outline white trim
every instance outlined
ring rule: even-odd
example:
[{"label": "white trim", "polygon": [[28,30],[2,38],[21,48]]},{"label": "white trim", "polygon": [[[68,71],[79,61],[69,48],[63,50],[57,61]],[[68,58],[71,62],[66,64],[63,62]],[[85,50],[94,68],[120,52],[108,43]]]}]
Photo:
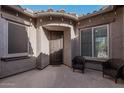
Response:
[{"label": "white trim", "polygon": [[94,28],[92,26],[92,57],[94,57]]},{"label": "white trim", "polygon": [[97,28],[107,26],[108,24],[104,25],[102,25],[91,27],[93,28]]},{"label": "white trim", "polygon": [[[93,29],[103,27],[107,27],[107,53],[108,57],[110,57],[109,54],[110,54],[109,51],[109,25],[107,23],[106,25],[102,25],[93,27]],[[94,56],[93,55],[93,57],[94,57]]]},{"label": "white trim", "polygon": [[4,24],[3,27],[3,42],[4,40],[3,47],[3,56],[1,57],[6,57],[8,52],[8,48],[7,50],[8,46],[7,44],[8,40],[8,27],[7,29],[8,25],[8,24],[6,20],[4,20],[3,23]]},{"label": "white trim", "polygon": [[80,57],[81,55],[81,50],[82,52],[81,45],[81,30],[79,30],[79,35],[80,33],[79,37],[80,35],[80,42],[79,40],[80,44]]},{"label": "white trim", "polygon": [[105,24],[107,25],[102,25],[98,26],[90,27],[82,29],[80,29],[80,56],[81,54],[81,48],[82,50],[81,45],[81,31],[88,29],[92,29],[92,58],[97,58],[99,57],[94,57],[94,29],[97,28],[106,26],[107,28],[107,54],[109,59],[110,55],[110,49],[109,51],[110,47],[109,43],[110,45],[109,41],[109,37],[110,31],[109,32],[110,28],[109,30],[109,24]]},{"label": "white trim", "polygon": [[[9,21],[6,20],[5,31],[4,30],[5,34],[4,32],[5,38],[4,37],[5,43],[4,47],[5,45],[5,49],[4,53],[5,53],[3,57],[3,58],[14,57],[24,56],[28,56],[29,52],[29,40],[28,43],[27,42],[28,46],[27,52],[21,53],[10,53],[9,55],[8,50],[8,23],[17,24],[15,25],[25,26],[26,28],[26,30],[28,35],[28,28],[27,27],[30,27],[22,24],[20,24],[15,22]],[[29,38],[29,37],[28,36],[28,38]]]},{"label": "white trim", "polygon": [[108,56],[110,59],[110,42],[109,44],[110,40],[109,37],[110,39],[110,32],[109,23],[107,26],[107,46]]}]

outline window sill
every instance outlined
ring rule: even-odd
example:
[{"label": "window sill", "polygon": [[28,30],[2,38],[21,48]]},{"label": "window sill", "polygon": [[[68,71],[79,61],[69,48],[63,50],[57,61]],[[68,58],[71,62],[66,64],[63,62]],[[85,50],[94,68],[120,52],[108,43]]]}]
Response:
[{"label": "window sill", "polygon": [[103,58],[91,57],[84,57],[87,62],[96,63],[102,63],[107,61],[109,59],[107,58]]},{"label": "window sill", "polygon": [[1,61],[7,62],[10,61],[20,60],[25,59],[29,59],[31,57],[27,56],[19,56],[21,57],[17,57],[5,58],[1,58]]}]

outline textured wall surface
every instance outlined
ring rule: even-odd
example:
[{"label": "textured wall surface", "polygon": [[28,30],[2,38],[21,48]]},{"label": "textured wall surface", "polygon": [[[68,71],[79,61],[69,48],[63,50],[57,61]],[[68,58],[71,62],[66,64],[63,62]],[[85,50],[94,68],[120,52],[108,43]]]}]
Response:
[{"label": "textured wall surface", "polygon": [[1,61],[1,69],[2,67],[0,77],[1,78],[11,75],[21,72],[25,71],[30,70],[36,67],[36,58],[31,57],[31,58],[17,60],[5,62],[3,61]]},{"label": "textured wall surface", "polygon": [[49,36],[48,31],[42,28],[42,26],[40,26],[38,30],[37,28],[37,67],[41,69],[42,69],[48,65],[49,65]]},{"label": "textured wall surface", "polygon": [[[50,17],[43,17],[45,18],[37,19],[37,27],[38,25],[37,29],[38,27],[37,34],[37,50],[38,48],[37,53],[38,58],[37,62],[38,66],[39,67],[43,68],[49,64],[49,58],[50,60],[49,55],[49,36],[48,32],[53,30],[54,32],[54,30],[57,31],[64,31],[64,57],[63,59],[64,63],[65,64],[69,66],[71,66],[71,61],[74,55],[75,56],[77,54],[76,51],[76,47],[74,47],[78,44],[75,42],[74,41],[76,37],[75,28],[75,27],[73,23],[70,24],[69,22],[71,22],[67,19],[63,19],[65,20],[63,22],[60,18],[54,17],[53,16],[51,21],[49,18]],[[44,27],[47,29],[42,28]],[[42,20],[42,21],[39,20],[43,19]],[[38,65],[40,64],[41,66]],[[39,55],[41,56],[38,56]]]},{"label": "textured wall surface", "polygon": [[[80,55],[80,49],[81,51],[80,44],[80,33],[78,29],[79,28],[83,29],[84,28],[91,27],[108,24],[109,26],[109,45],[110,57],[119,58],[123,58],[124,60],[124,30],[123,26],[124,22],[124,9],[120,8],[117,8],[117,9],[111,12],[106,13],[92,17],[82,20],[79,21],[80,24],[77,26],[76,22],[68,18],[64,18],[55,16],[48,17],[50,16],[46,16],[36,19],[31,19],[30,17],[22,15],[23,14],[18,15],[21,17],[16,16],[16,12],[7,10],[4,14],[3,12],[2,15],[3,18],[0,17],[0,57],[5,56],[6,51],[7,51],[5,47],[7,47],[5,41],[8,39],[3,36],[8,35],[5,33],[7,29],[6,26],[7,25],[6,21],[8,20],[16,22],[25,25],[29,25],[28,29],[29,49],[29,54],[30,58],[26,59],[15,60],[6,62],[2,61],[0,63],[0,77],[2,77],[18,73],[24,71],[32,69],[36,67],[42,69],[48,65],[49,65],[49,31],[52,30],[60,30],[64,31],[64,64],[71,66],[71,61],[75,56]],[[48,25],[49,24],[54,24],[55,28],[54,29],[50,29],[48,30],[43,27],[44,25]],[[68,30],[66,29],[64,28],[68,28]],[[61,28],[58,27],[62,26],[61,27]]]},{"label": "textured wall surface", "polygon": [[88,18],[80,21],[80,25],[78,27],[82,29],[84,28],[97,26],[101,25],[105,25],[108,24],[109,28],[109,54],[111,58],[123,58],[122,54],[123,55],[124,48],[123,47],[123,38],[122,40],[123,34],[122,35],[123,31],[123,25],[122,21],[123,19],[122,15],[123,16],[122,12],[122,8],[118,8],[113,12],[111,12],[103,14],[93,17]]},{"label": "textured wall surface", "polygon": [[115,16],[116,18],[115,22],[111,23],[110,24],[110,47],[111,57],[116,58],[123,58],[123,38],[122,40],[123,34],[122,35],[123,31],[122,28],[123,26],[122,19],[123,21],[122,16],[122,9],[117,9],[116,11],[117,15]]},{"label": "textured wall surface", "polygon": [[[33,25],[32,23],[29,28],[28,26],[27,32],[28,32],[27,36],[29,41],[29,56],[31,57],[24,59],[22,58],[21,60],[21,58],[18,60],[15,59],[15,60],[4,62],[6,61],[0,61],[0,78],[11,75],[21,72],[26,71],[32,69],[36,67],[36,30],[34,26]],[[0,28],[1,26],[0,33],[0,58],[4,56],[4,57],[6,56],[7,46],[6,47],[7,42],[6,42],[7,40],[6,35],[8,34],[4,32],[8,31],[7,30],[7,25],[8,19],[4,18],[6,19],[2,18],[2,20],[0,17]],[[23,19],[22,18],[20,22],[20,18],[17,17],[9,14],[7,14],[7,17],[13,19],[11,20],[16,20],[13,22],[17,23],[15,22],[19,23],[17,22],[24,24],[25,24],[25,20]]]},{"label": "textured wall surface", "polygon": [[[80,25],[79,23],[78,28],[82,29],[87,28],[93,27],[96,26],[104,25],[108,24],[109,28],[109,53],[110,58],[120,58],[124,59],[124,44],[123,46],[124,42],[123,44],[124,40],[124,31],[123,26],[124,28],[123,24],[124,25],[123,19],[124,19],[123,9],[122,7],[118,7],[116,10],[106,13],[102,14],[92,17],[82,20],[80,20]],[[95,66],[91,64],[88,64],[87,67],[100,69],[100,66],[97,65]]]}]

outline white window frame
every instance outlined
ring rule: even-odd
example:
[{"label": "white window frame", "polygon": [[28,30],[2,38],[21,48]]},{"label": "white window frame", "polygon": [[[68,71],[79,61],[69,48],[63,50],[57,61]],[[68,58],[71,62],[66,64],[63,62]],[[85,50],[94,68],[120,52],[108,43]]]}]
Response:
[{"label": "white window frame", "polygon": [[99,57],[95,57],[94,54],[94,29],[97,28],[106,26],[107,28],[107,51],[108,57],[107,58],[111,57],[110,56],[110,52],[109,48],[110,50],[109,46],[110,48],[109,43],[109,32],[110,34],[109,28],[109,24],[105,24],[107,25],[102,25],[91,27],[86,28],[82,29],[80,29],[80,57],[81,55],[81,48],[82,50],[81,45],[81,31],[88,29],[91,29],[92,31],[92,56],[85,56],[88,57],[97,58]]},{"label": "white window frame", "polygon": [[[21,53],[17,53],[9,54],[8,51],[8,30],[9,32],[8,27],[9,22],[10,23],[18,25],[25,26],[26,28],[27,33],[29,33],[28,26],[14,22],[6,20],[5,21],[4,34],[4,52],[2,57],[5,58],[19,57],[24,56],[28,56],[29,52],[29,40],[27,44],[28,46],[27,52]],[[29,37],[28,36],[28,38],[29,38]]]}]

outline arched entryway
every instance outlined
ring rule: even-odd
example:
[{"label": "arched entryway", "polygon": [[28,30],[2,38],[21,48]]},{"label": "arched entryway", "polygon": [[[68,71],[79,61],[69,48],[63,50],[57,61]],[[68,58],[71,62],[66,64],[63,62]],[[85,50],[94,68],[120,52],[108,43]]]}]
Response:
[{"label": "arched entryway", "polygon": [[71,66],[71,34],[70,27],[68,27],[63,25],[57,24],[59,25],[55,24],[46,24],[48,25],[44,25],[43,28],[45,28],[49,33],[49,50],[50,48],[49,54],[50,52],[49,56],[49,60],[50,64],[55,65],[65,64],[66,65]]},{"label": "arched entryway", "polygon": [[64,31],[49,31],[50,38],[49,42],[50,43],[49,46],[50,51],[49,49],[50,53],[50,58],[49,62],[50,60],[50,65],[59,65],[63,64],[63,57],[64,53],[63,55],[64,51],[63,53],[64,48],[63,44],[64,46],[64,41],[63,43],[64,39]]}]

